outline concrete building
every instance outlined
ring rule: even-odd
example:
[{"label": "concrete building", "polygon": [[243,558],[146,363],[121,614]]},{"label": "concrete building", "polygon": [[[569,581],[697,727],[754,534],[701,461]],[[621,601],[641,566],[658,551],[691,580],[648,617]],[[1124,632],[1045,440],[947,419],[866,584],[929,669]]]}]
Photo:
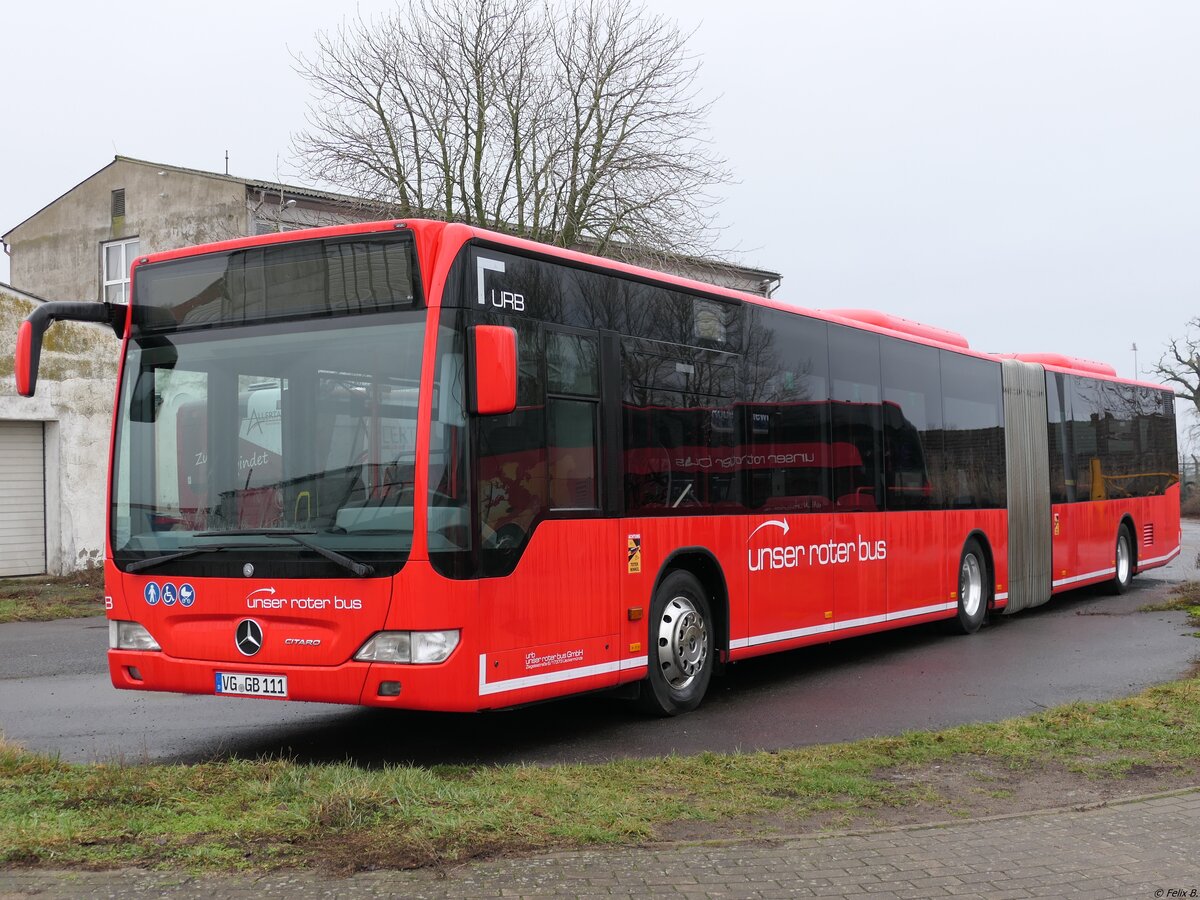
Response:
[{"label": "concrete building", "polygon": [[[1,236],[4,251],[10,256],[10,283],[25,291],[50,300],[124,300],[129,266],[134,256],[249,235],[384,218],[378,209],[353,196],[116,156],[113,161]],[[778,273],[696,258],[642,253],[635,248],[622,247],[619,256],[627,262],[752,293],[770,295],[782,279]]]},{"label": "concrete building", "polygon": [[[108,446],[119,344],[106,326],[57,322],[46,335],[36,398],[17,397],[12,360],[18,323],[43,300],[127,300],[129,265],[135,256],[249,235],[382,218],[379,212],[353,196],[116,156],[113,161],[0,236],[4,251],[9,255],[11,286],[0,284],[0,496],[5,500],[0,520],[0,575],[63,573],[98,561],[103,555]],[[749,292],[769,295],[780,282],[778,273],[690,258],[640,254],[632,248],[622,248],[625,261]]]},{"label": "concrete building", "polygon": [[67,572],[100,562],[102,555],[107,460],[119,346],[111,328],[87,323],[58,323],[45,335],[37,395],[29,399],[16,396],[13,357],[18,324],[43,300],[0,282],[0,498],[0,576]]},{"label": "concrete building", "polygon": [[373,217],[354,198],[320,191],[119,157],[0,236],[10,260],[10,283],[49,300],[124,300],[129,265],[135,255],[261,233],[357,221]]}]

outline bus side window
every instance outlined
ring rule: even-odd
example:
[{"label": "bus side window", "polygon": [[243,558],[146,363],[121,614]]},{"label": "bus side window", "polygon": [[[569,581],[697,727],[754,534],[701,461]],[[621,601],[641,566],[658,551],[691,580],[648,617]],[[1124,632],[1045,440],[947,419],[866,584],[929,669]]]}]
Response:
[{"label": "bus side window", "polygon": [[1093,480],[1093,474],[1099,466],[1101,454],[1100,441],[1104,412],[1099,383],[1094,379],[1069,375],[1068,382],[1072,395],[1072,420],[1070,424],[1074,451],[1074,471],[1077,484],[1075,499],[1078,503],[1102,498],[1104,487],[1103,480]]},{"label": "bus side window", "polygon": [[597,459],[597,425],[598,403],[590,401],[560,398],[548,398],[547,405],[549,444],[550,500],[551,508],[580,510],[598,508],[596,471]]},{"label": "bus side window", "polygon": [[880,389],[880,343],[877,335],[840,326],[831,326],[829,332],[833,448],[844,444],[853,448],[855,464],[842,466],[831,464],[834,507],[845,512],[883,510],[883,430]]},{"label": "bus side window", "polygon": [[1003,408],[1000,366],[993,362],[948,351],[941,351],[946,472],[942,488],[944,502],[948,508],[1004,508],[1007,503]]},{"label": "bus side window", "polygon": [[888,509],[932,509],[938,507],[936,486],[942,479],[943,431],[941,374],[938,351],[934,348],[885,336],[881,341],[883,396],[883,414],[885,437],[885,478]]},{"label": "bus side window", "polygon": [[555,509],[587,510],[599,508],[599,499],[597,479],[599,402],[599,342],[594,336],[547,330],[546,335],[546,402],[550,508]]},{"label": "bus side window", "polygon": [[741,509],[738,468],[734,465],[737,441],[737,409],[731,398],[735,385],[737,360],[734,355],[687,345],[627,338],[622,341],[625,500],[627,512],[671,512],[691,515],[702,509]]},{"label": "bus side window", "polygon": [[1047,403],[1049,464],[1051,503],[1073,502],[1075,494],[1075,483],[1073,459],[1069,428],[1070,414],[1070,398],[1065,375],[1047,370],[1045,374]]},{"label": "bus side window", "polygon": [[768,512],[808,513],[829,511],[830,503],[830,473],[839,460],[844,463],[846,454],[836,454],[830,443],[829,363],[828,328],[825,322],[777,309],[747,309],[747,339],[743,358],[740,397],[744,402],[742,429],[744,445],[738,454],[745,470],[746,506]]}]

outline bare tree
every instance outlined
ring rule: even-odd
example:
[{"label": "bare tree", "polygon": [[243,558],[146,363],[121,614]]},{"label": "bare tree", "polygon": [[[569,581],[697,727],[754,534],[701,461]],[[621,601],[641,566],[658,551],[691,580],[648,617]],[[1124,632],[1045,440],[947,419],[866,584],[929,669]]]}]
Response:
[{"label": "bare tree", "polygon": [[1197,420],[1197,427],[1200,427],[1200,317],[1194,317],[1187,324],[1187,331],[1182,339],[1172,339],[1168,342],[1166,350],[1151,371],[1164,382],[1174,388],[1176,396],[1192,403]]},{"label": "bare tree", "polygon": [[425,215],[513,232],[542,241],[607,253],[623,245],[680,253],[706,253],[715,240],[710,189],[728,178],[723,162],[702,139],[710,103],[701,99],[695,84],[699,65],[674,21],[648,14],[632,0],[587,0],[579,5],[528,0],[408,0],[389,15],[347,22],[333,32],[319,34],[314,53],[296,56],[297,69],[314,90],[306,129],[296,136],[295,146],[309,173],[398,216]]}]

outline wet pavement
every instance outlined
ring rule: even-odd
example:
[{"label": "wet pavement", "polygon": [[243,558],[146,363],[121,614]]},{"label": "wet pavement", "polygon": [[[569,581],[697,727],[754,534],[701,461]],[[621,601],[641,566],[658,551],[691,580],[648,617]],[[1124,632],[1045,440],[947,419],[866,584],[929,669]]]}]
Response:
[{"label": "wet pavement", "polygon": [[1127,695],[1189,673],[1200,651],[1181,613],[1141,613],[1139,608],[1164,598],[1172,584],[1195,576],[1200,524],[1186,522],[1183,555],[1169,566],[1138,576],[1130,593],[1116,599],[1095,588],[1058,596],[1044,607],[996,619],[975,636],[948,636],[940,626],[922,626],[741,662],[715,681],[702,708],[676,719],[646,719],[627,703],[600,696],[578,698],[512,711],[470,715],[427,714],[236,698],[128,692],[111,688],[105,666],[106,625],[99,619],[0,626],[0,733],[32,750],[57,754],[67,760],[187,761],[282,754],[304,762],[352,760],[370,766],[388,763],[524,763],[595,762],[613,758],[779,749],[1007,718],[1076,700],[1101,700]]}]

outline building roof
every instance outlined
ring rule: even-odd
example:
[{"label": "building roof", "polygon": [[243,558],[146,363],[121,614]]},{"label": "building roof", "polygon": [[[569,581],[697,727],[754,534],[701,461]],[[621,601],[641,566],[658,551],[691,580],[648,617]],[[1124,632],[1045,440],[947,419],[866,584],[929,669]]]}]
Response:
[{"label": "building roof", "polygon": [[[168,164],[162,164],[117,154],[112,161],[55,198],[0,236],[0,240],[6,240],[16,230],[85,182],[119,162],[150,167],[157,171],[183,174],[243,185],[248,189],[270,194],[277,193],[291,197],[308,199],[344,207],[354,207],[367,210],[378,209],[378,204],[360,196],[320,190],[308,187],[249,178]],[[734,271],[764,282],[777,282],[782,280],[782,273],[749,267],[727,261],[680,254],[663,254],[685,264],[699,268]],[[638,252],[636,248],[621,244],[621,250]],[[580,247],[586,251],[589,245],[585,240]]]},{"label": "building roof", "polygon": [[346,194],[319,190],[307,187],[230,175],[178,166],[161,164],[119,155],[114,158],[114,162],[120,161],[152,167],[158,170],[210,178],[243,185],[249,188],[272,193],[281,192],[289,195],[314,199],[341,205],[363,206],[370,203],[363,198]]},{"label": "building roof", "polygon": [[20,289],[4,282],[0,282],[0,294],[8,294],[22,299],[40,303],[48,302],[46,299],[39,296]]},{"label": "building roof", "polygon": [[86,182],[111,166],[121,162],[149,167],[157,171],[177,173],[212,179],[243,185],[250,189],[271,193],[281,192],[289,196],[312,199],[343,206],[364,206],[364,199],[356,196],[263,180],[246,178],[203,170],[158,163],[117,154],[112,161],[59,195],[1,235],[0,239],[7,239],[13,232]]}]

